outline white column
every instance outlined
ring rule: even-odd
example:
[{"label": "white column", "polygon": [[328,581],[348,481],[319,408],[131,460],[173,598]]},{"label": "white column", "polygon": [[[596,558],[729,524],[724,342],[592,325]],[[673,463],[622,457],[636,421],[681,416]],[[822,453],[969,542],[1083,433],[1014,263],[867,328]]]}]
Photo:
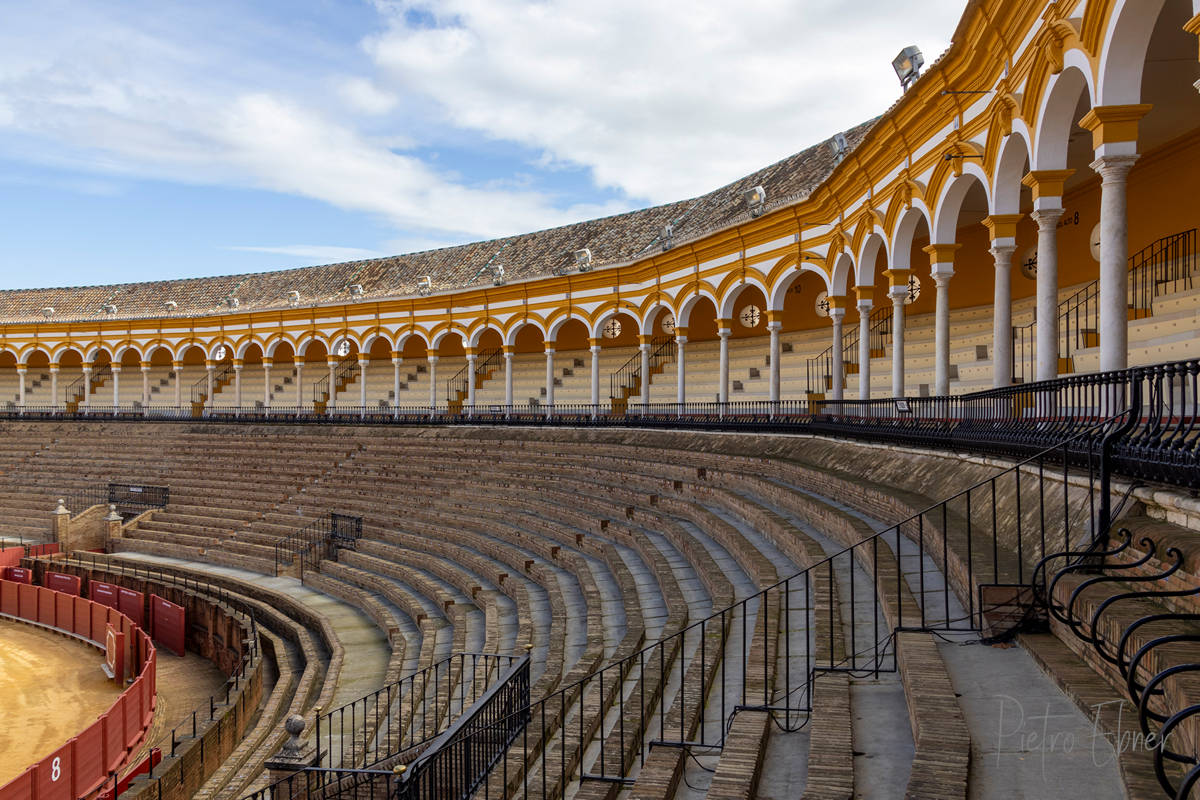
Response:
[{"label": "white column", "polygon": [[593,408],[593,413],[598,410],[600,394],[600,364],[599,362],[601,347],[594,338],[590,346],[591,359],[590,366],[590,376],[591,384],[590,401]]},{"label": "white column", "polygon": [[552,416],[554,403],[554,357],[555,351],[553,347],[547,346],[545,350],[546,364],[546,395],[547,417]]},{"label": "white column", "polygon": [[242,386],[241,377],[243,364],[236,362],[233,364],[234,374],[234,393],[235,407],[240,410],[242,403]]},{"label": "white column", "polygon": [[19,388],[18,395],[18,407],[24,408],[26,404],[26,384],[25,380],[27,372],[27,366],[18,364],[16,370],[18,377]]},{"label": "white column", "polygon": [[150,403],[150,375],[151,365],[147,362],[142,362],[140,368],[142,379],[142,399],[143,413],[148,415]]},{"label": "white column", "polygon": [[429,403],[431,412],[437,408],[437,371],[438,355],[427,355],[429,378],[430,376]]},{"label": "white column", "polygon": [[54,408],[58,408],[60,405],[58,393],[58,377],[59,367],[55,365],[51,365],[49,369],[51,377],[51,401],[50,405]]},{"label": "white column", "polygon": [[175,374],[174,385],[174,405],[178,410],[182,405],[182,392],[183,370],[183,363],[178,361],[173,363],[173,369]]},{"label": "white column", "polygon": [[678,327],[676,331],[677,359],[676,364],[677,370],[677,383],[676,402],[682,406],[686,401],[686,348],[687,338],[686,333],[680,334]]},{"label": "white column", "polygon": [[650,358],[652,345],[648,337],[644,337],[647,341],[643,341],[639,344],[640,358],[640,387],[639,391],[642,405],[650,403]]},{"label": "white column", "polygon": [[271,370],[273,363],[270,358],[264,358],[262,363],[264,378],[264,387],[263,404],[264,410],[269,410],[271,406],[271,396],[272,392],[271,375]]},{"label": "white column", "polygon": [[513,403],[513,369],[512,365],[513,359],[513,353],[507,350],[503,354],[505,365],[505,405],[507,411],[511,411]]},{"label": "white column", "polygon": [[360,355],[358,362],[360,372],[359,376],[360,388],[360,408],[366,409],[367,401],[367,370],[369,363],[369,358],[364,358]]},{"label": "white column", "polygon": [[1138,155],[1106,155],[1098,158],[1089,166],[1101,176],[1099,311],[1100,339],[1100,370],[1105,371],[1126,369],[1128,362],[1128,269],[1127,180],[1128,173],[1138,159]]},{"label": "white column", "polygon": [[831,354],[832,370],[832,400],[839,401],[844,400],[844,366],[842,341],[843,337],[843,324],[846,308],[831,307],[829,312],[832,325],[832,349]]},{"label": "white column", "polygon": [[951,278],[954,274],[953,265],[949,263],[932,264],[931,271],[936,287],[935,330],[935,395],[941,397],[949,396],[950,350],[949,307],[948,287]]},{"label": "white column", "polygon": [[1057,223],[1065,211],[1061,208],[1045,208],[1032,211],[1031,216],[1038,226],[1036,290],[1036,362],[1035,377],[1038,381],[1055,379],[1058,373],[1058,333]]},{"label": "white column", "polygon": [[303,385],[302,381],[303,367],[303,362],[299,356],[294,359],[294,363],[296,388],[296,405],[298,411],[303,405]]},{"label": "white column", "polygon": [[332,410],[336,404],[336,384],[335,382],[337,361],[332,357],[327,358],[328,374],[328,398],[326,408],[327,412]]},{"label": "white column", "polygon": [[466,357],[467,361],[467,374],[466,372],[468,393],[467,399],[468,413],[472,412],[474,408],[476,399],[476,369],[477,355],[474,353],[468,353]]},{"label": "white column", "polygon": [[118,364],[112,364],[110,367],[113,379],[112,396],[112,404],[115,409],[119,404],[119,379],[121,370],[121,366]]},{"label": "white column", "polygon": [[213,404],[214,384],[214,365],[212,361],[206,361],[205,366],[206,370],[207,392],[204,406],[211,408]]},{"label": "white column", "polygon": [[769,400],[774,403],[780,401],[780,388],[781,350],[780,333],[782,326],[781,321],[769,321],[767,327],[770,335],[769,342]]},{"label": "white column", "polygon": [[1007,387],[1012,384],[1012,352],[1013,338],[1011,318],[1011,262],[1015,248],[1014,244],[993,243],[990,252],[993,257],[995,270],[993,318],[993,340],[992,351],[993,373],[993,388]]},{"label": "white column", "polygon": [[90,384],[92,372],[92,364],[84,363],[82,367],[84,378],[84,390],[82,404],[85,408],[90,407],[91,392],[91,388]]},{"label": "white column", "polygon": [[871,384],[870,314],[873,304],[872,298],[860,297],[857,303],[857,307],[859,315],[859,400],[870,400]]},{"label": "white column", "polygon": [[729,387],[729,341],[732,331],[728,328],[721,328],[717,331],[720,338],[719,365],[719,387],[718,402],[723,405],[728,403]]},{"label": "white column", "polygon": [[393,366],[393,409],[399,408],[399,400],[401,377],[401,371],[402,357],[396,352],[392,352],[391,362]]},{"label": "white column", "polygon": [[901,398],[905,396],[905,366],[904,337],[905,303],[908,293],[908,288],[906,283],[890,286],[889,292],[893,305],[893,319],[892,386],[892,395],[896,398]]}]

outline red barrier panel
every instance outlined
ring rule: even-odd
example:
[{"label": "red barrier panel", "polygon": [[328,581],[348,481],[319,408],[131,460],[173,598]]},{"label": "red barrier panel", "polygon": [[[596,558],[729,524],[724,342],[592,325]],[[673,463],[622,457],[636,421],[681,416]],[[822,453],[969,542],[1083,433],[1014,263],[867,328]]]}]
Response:
[{"label": "red barrier panel", "polygon": [[85,598],[79,597],[72,598],[74,606],[74,624],[72,628],[74,633],[88,640],[95,641],[95,637],[91,635],[91,608],[93,604]]},{"label": "red barrier panel", "polygon": [[18,595],[18,584],[6,581],[0,583],[0,613],[15,616],[19,616]]},{"label": "red barrier panel", "polygon": [[41,624],[51,627],[57,627],[56,620],[56,611],[55,592],[44,587],[38,587],[38,608],[37,621]]},{"label": "red barrier panel", "polygon": [[37,767],[37,778],[35,782],[38,800],[75,800],[71,785],[74,768],[72,755],[74,739],[57,751],[41,761]]},{"label": "red barrier panel", "polygon": [[19,616],[24,619],[33,621],[37,619],[37,593],[38,587],[28,584],[18,584],[18,602]]},{"label": "red barrier panel", "polygon": [[103,722],[98,720],[76,737],[75,762],[75,769],[76,787],[81,788],[94,785],[105,780],[108,774],[104,768],[103,737]]},{"label": "red barrier panel", "polygon": [[102,605],[116,608],[117,604],[117,587],[113,585],[92,580],[89,584],[88,596],[93,601]]},{"label": "red barrier panel", "polygon": [[32,572],[26,568],[14,567],[6,567],[4,571],[3,579],[21,583],[31,584],[33,579]]},{"label": "red barrier panel", "polygon": [[153,594],[151,594],[151,608],[150,631],[152,638],[175,655],[184,656],[186,644],[185,608]]},{"label": "red barrier panel", "polygon": [[81,578],[77,576],[53,572],[47,572],[44,577],[43,581],[43,585],[55,591],[75,595],[81,594]]},{"label": "red barrier panel", "polygon": [[123,706],[120,700],[100,719],[104,722],[106,748],[105,757],[107,771],[112,771],[118,769],[125,756],[123,737],[124,722],[122,715]]},{"label": "red barrier panel", "polygon": [[144,627],[144,612],[145,602],[143,593],[119,587],[117,609],[139,627]]},{"label": "red barrier panel", "polygon": [[29,557],[40,557],[48,555],[56,554],[60,551],[58,542],[48,543],[29,546]]},{"label": "red barrier panel", "polygon": [[74,632],[74,598],[71,594],[54,593],[55,611],[55,624],[58,628]]},{"label": "red barrier panel", "polygon": [[34,768],[30,767],[16,779],[0,788],[0,800],[29,800],[33,795]]},{"label": "red barrier panel", "polygon": [[0,549],[0,568],[14,567],[19,565],[20,561],[24,556],[24,548],[20,547],[10,547],[8,548]]}]

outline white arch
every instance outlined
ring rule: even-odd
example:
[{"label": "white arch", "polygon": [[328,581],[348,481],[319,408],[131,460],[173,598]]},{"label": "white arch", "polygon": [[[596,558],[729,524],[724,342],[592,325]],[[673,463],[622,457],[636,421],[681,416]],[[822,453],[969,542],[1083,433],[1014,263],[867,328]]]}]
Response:
[{"label": "white arch", "polygon": [[113,354],[112,359],[114,363],[121,363],[126,353],[133,351],[137,353],[140,360],[146,360],[143,351],[143,346],[135,343],[128,343],[119,346]]},{"label": "white arch", "polygon": [[770,295],[766,286],[754,276],[746,276],[743,280],[731,286],[718,306],[718,319],[731,319],[734,313],[737,300],[745,289],[755,287],[762,293],[764,300]]},{"label": "white arch", "polygon": [[991,202],[990,210],[992,214],[1014,214],[1020,212],[1021,180],[1028,171],[1030,149],[1027,130],[1023,124],[1018,128],[1014,121],[1013,132],[1003,140],[992,183]]},{"label": "white arch", "polygon": [[440,349],[442,341],[448,336],[453,335],[458,336],[462,342],[464,347],[468,347],[468,336],[461,328],[456,325],[452,325],[444,328],[434,334],[430,343],[433,349]]},{"label": "white arch", "polygon": [[876,226],[875,230],[866,236],[856,262],[857,267],[855,277],[855,285],[860,286],[873,286],[876,278],[875,267],[880,249],[884,251],[886,259],[888,251],[888,245],[885,233],[882,229]]},{"label": "white arch", "polygon": [[853,257],[847,252],[843,252],[837,258],[834,264],[831,286],[829,293],[835,296],[845,296],[849,288],[849,277],[856,272]]},{"label": "white arch", "polygon": [[537,329],[542,335],[544,343],[547,340],[546,329],[542,323],[535,319],[526,318],[512,326],[502,340],[504,345],[510,347],[515,347],[517,334],[527,326],[531,326]]},{"label": "white arch", "polygon": [[430,349],[430,339],[427,332],[421,329],[411,329],[397,335],[395,341],[395,350],[401,352],[405,349],[407,343],[410,338],[417,337],[424,344],[427,351]]},{"label": "white arch", "polygon": [[676,317],[676,323],[677,327],[687,327],[690,319],[690,315],[698,303],[703,299],[708,299],[712,304],[715,312],[720,308],[720,304],[710,291],[706,289],[701,289],[688,296],[682,303]]},{"label": "white arch", "polygon": [[1062,72],[1051,77],[1043,96],[1037,119],[1038,125],[1034,150],[1031,161],[1035,170],[1056,170],[1066,168],[1068,141],[1074,115],[1081,93],[1085,93],[1089,107],[1094,105],[1094,89],[1091,78],[1091,69],[1084,56],[1077,50],[1070,50],[1063,56],[1066,63]]},{"label": "white arch", "polygon": [[251,346],[258,345],[265,358],[266,356],[266,350],[262,343],[257,339],[253,337],[247,337],[243,342],[236,347],[235,352],[235,358],[239,360],[244,359],[247,352]]},{"label": "white arch", "polygon": [[75,344],[69,343],[63,343],[54,347],[51,353],[50,360],[56,363],[60,361],[62,355],[69,351],[73,351],[79,354],[82,360],[84,360],[84,349]]},{"label": "white arch", "polygon": [[1098,85],[1094,94],[1096,105],[1112,105],[1135,104],[1140,103],[1143,71],[1150,40],[1164,6],[1166,0],[1122,0],[1111,12],[1101,51]]},{"label": "white arch", "polygon": [[924,221],[932,236],[933,227],[927,211],[924,205],[914,202],[913,206],[902,213],[896,225],[889,251],[891,259],[889,267],[909,269],[913,266],[909,262],[913,240],[919,224]]},{"label": "white arch", "polygon": [[660,299],[655,301],[647,310],[645,317],[638,320],[639,332],[644,336],[651,336],[655,334],[654,327],[655,323],[662,309],[664,309],[674,314],[674,309],[664,300]]},{"label": "white arch", "polygon": [[963,202],[974,184],[981,186],[987,199],[987,207],[991,208],[991,197],[988,188],[986,176],[978,164],[965,164],[962,174],[947,182],[935,206],[935,217],[931,235],[931,243],[940,244],[955,244],[957,236],[958,222]]},{"label": "white arch", "polygon": [[819,275],[827,290],[830,290],[829,276],[820,268],[808,262],[801,262],[798,266],[781,275],[768,296],[768,311],[779,311],[783,310],[786,294],[792,284],[802,273],[809,272]]},{"label": "white arch", "polygon": [[603,330],[608,321],[619,316],[624,316],[635,321],[636,326],[637,317],[636,310],[622,305],[607,310],[596,318],[595,325],[588,328],[590,338],[603,338]]},{"label": "white arch", "polygon": [[546,342],[556,342],[562,327],[571,320],[575,320],[583,324],[586,331],[591,335],[591,327],[588,319],[582,314],[572,309],[565,315],[558,318],[550,325],[546,338]]},{"label": "white arch", "polygon": [[321,343],[325,348],[328,355],[333,344],[328,341],[324,335],[320,334],[309,334],[299,340],[296,344],[294,352],[300,356],[305,356],[308,348],[314,343]]}]

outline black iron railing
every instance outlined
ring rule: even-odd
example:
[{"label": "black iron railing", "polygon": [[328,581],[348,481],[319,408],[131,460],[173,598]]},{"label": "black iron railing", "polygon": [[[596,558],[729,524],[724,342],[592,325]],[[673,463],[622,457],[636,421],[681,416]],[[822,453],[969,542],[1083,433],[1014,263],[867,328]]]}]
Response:
[{"label": "black iron railing", "polygon": [[[617,400],[623,400],[640,393],[641,379],[641,353],[639,350],[617,370],[610,375],[610,387],[609,398]],[[677,351],[674,336],[660,335],[652,338],[649,353],[649,366],[652,374],[658,373],[660,367],[674,362]]]},{"label": "black iron railing", "polygon": [[[64,405],[68,403],[75,404],[82,402],[85,395],[84,381],[90,376],[83,374],[69,383],[62,391],[62,396]],[[92,370],[90,377],[91,384],[98,383],[112,376],[111,365],[104,364]],[[90,386],[87,394],[90,394],[95,386]]]},{"label": "black iron railing", "polygon": [[[212,399],[209,395],[209,380],[207,368],[204,376],[192,384],[190,396],[193,403],[201,403],[210,404]],[[231,380],[234,371],[232,363],[228,363],[213,370],[211,385],[214,396],[217,391]]]},{"label": "black iron railing", "polygon": [[453,376],[447,380],[447,403],[464,403],[469,395],[470,380],[478,381],[488,379],[503,359],[502,348],[495,348],[479,353],[473,371],[469,362]]},{"label": "black iron railing", "polygon": [[91,484],[83,489],[75,490],[64,495],[65,506],[73,514],[77,514],[93,506],[102,504],[115,505],[121,515],[137,514],[155,508],[163,508],[169,503],[170,493],[168,486],[124,483]]},{"label": "black iron railing", "polygon": [[330,387],[330,376],[327,372],[312,385],[312,398],[315,403],[334,404],[336,391],[338,391],[351,381],[360,368],[356,356],[350,355],[342,358],[337,362],[333,372],[334,384],[333,391]]},{"label": "black iron railing", "polygon": [[297,565],[299,572],[298,577],[303,580],[304,571],[317,569],[323,559],[335,559],[339,548],[355,549],[357,540],[362,536],[362,517],[332,513],[327,517],[318,518],[294,533],[274,543],[274,572],[277,577],[282,568]]}]

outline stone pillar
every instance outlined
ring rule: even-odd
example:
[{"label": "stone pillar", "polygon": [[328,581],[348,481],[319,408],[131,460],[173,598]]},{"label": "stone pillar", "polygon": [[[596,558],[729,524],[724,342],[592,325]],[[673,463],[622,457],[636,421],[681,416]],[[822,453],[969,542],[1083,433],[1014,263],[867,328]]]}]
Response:
[{"label": "stone pillar", "polygon": [[243,362],[239,359],[233,360],[234,380],[234,393],[235,407],[240,411],[242,404],[242,385],[241,378],[243,366]]},{"label": "stone pillar", "polygon": [[859,318],[859,376],[859,400],[870,400],[871,384],[871,376],[870,319],[873,303],[873,286],[860,286],[855,288]]},{"label": "stone pillar", "polygon": [[642,405],[650,403],[650,360],[652,344],[652,337],[648,336],[639,336],[640,366],[640,387],[639,391]]},{"label": "stone pillar", "polygon": [[993,388],[1002,388],[1012,384],[1013,336],[1012,332],[1011,265],[1016,243],[1016,227],[1023,215],[1018,214],[988,216],[982,222],[988,228],[991,245],[990,252],[994,262],[993,339],[991,353],[993,368]]},{"label": "stone pillar", "polygon": [[269,411],[271,407],[272,386],[271,381],[271,369],[273,365],[273,360],[268,357],[264,357],[262,361],[264,380],[264,388],[263,403],[264,411]]},{"label": "stone pillar", "polygon": [[552,343],[547,343],[545,348],[546,370],[546,408],[547,417],[553,416],[554,396],[554,358],[555,350]]},{"label": "stone pillar", "polygon": [[151,363],[144,361],[140,362],[140,369],[142,377],[142,404],[144,410],[149,408],[151,391],[150,382]]},{"label": "stone pillar", "polygon": [[783,323],[775,317],[783,312],[768,311],[768,319],[767,328],[769,332],[769,401],[776,404],[780,400],[781,364],[781,348],[780,333]]},{"label": "stone pillar", "polygon": [[1059,370],[1058,325],[1057,224],[1063,213],[1062,201],[1063,183],[1075,172],[1071,170],[1042,170],[1028,173],[1021,181],[1033,191],[1034,209],[1030,216],[1038,226],[1036,293],[1036,356],[1035,379],[1039,381],[1055,379]]},{"label": "stone pillar", "polygon": [[210,360],[205,360],[206,378],[206,396],[204,405],[208,408],[212,408],[215,384],[214,379],[214,373],[215,363]]},{"label": "stone pillar", "polygon": [[845,303],[847,299],[843,296],[829,296],[830,308],[829,312],[832,325],[831,364],[831,392],[833,401],[840,401],[844,399],[844,365],[842,341],[843,337],[843,323],[846,312]]},{"label": "stone pillar", "polygon": [[60,497],[56,508],[53,513],[53,529],[54,541],[58,543],[61,551],[65,552],[69,550],[71,545],[70,538],[70,512],[65,506],[65,500]]},{"label": "stone pillar", "polygon": [[369,364],[369,357],[360,353],[358,361],[359,370],[360,394],[360,408],[365,409],[367,405],[367,372]]},{"label": "stone pillar", "polygon": [[467,399],[468,413],[473,412],[476,398],[476,370],[477,356],[473,350],[468,348],[466,352],[467,366],[467,374],[466,372],[468,394]]},{"label": "stone pillar", "polygon": [[182,408],[182,398],[183,362],[179,361],[174,361],[172,366],[175,374],[173,392],[174,390],[174,405],[176,409]]},{"label": "stone pillar", "polygon": [[600,340],[595,338],[589,338],[589,347],[591,355],[590,366],[590,383],[591,387],[590,396],[590,401],[594,416],[598,411],[600,392],[600,361],[599,363],[601,349]]},{"label": "stone pillar", "polygon": [[732,331],[728,320],[718,320],[719,327],[718,332],[720,339],[719,370],[719,385],[718,402],[723,406],[728,403],[730,383],[729,378],[729,341]]},{"label": "stone pillar", "polygon": [[892,335],[893,341],[892,364],[892,394],[894,398],[903,398],[905,394],[905,363],[904,340],[905,304],[908,294],[909,267],[895,267],[884,271],[889,280],[889,293],[893,306],[893,318]]},{"label": "stone pillar", "polygon": [[91,388],[90,383],[93,369],[93,365],[87,362],[83,362],[82,367],[83,375],[84,379],[83,384],[84,391],[82,401],[82,406],[86,409],[90,407],[91,395]]},{"label": "stone pillar", "polygon": [[[296,774],[308,767],[316,766],[319,760],[317,746],[301,738],[305,730],[306,724],[304,718],[299,715],[292,715],[284,722],[284,728],[290,737],[275,755],[265,761],[264,765],[268,772],[268,783],[275,784],[283,781],[273,795],[274,800],[297,800],[308,795],[305,777]],[[290,787],[286,781],[291,775],[296,775],[295,785]],[[319,706],[315,711],[319,719],[320,711]]]},{"label": "stone pillar", "polygon": [[304,361],[302,356],[295,356],[293,361],[295,373],[296,391],[296,405],[298,411],[303,405],[303,379],[302,377]]},{"label": "stone pillar", "polygon": [[399,405],[399,397],[400,391],[402,356],[400,351],[391,351],[390,356],[393,367],[393,382],[392,403],[393,409],[398,409]]},{"label": "stone pillar", "polygon": [[335,357],[331,355],[327,356],[328,378],[328,396],[326,409],[327,413],[336,407],[336,375],[337,361]]},{"label": "stone pillar", "polygon": [[17,364],[16,369],[18,377],[18,407],[23,409],[26,404],[26,382],[27,366],[24,364]]},{"label": "stone pillar", "polygon": [[430,379],[429,396],[429,405],[432,413],[436,410],[437,404],[437,370],[438,356],[436,351],[427,354],[428,370]]},{"label": "stone pillar", "polygon": [[503,355],[505,367],[505,399],[506,413],[511,412],[513,403],[513,364],[512,366],[514,352],[512,347],[506,345],[503,349]]},{"label": "stone pillar", "polygon": [[58,382],[59,364],[51,362],[49,368],[51,379],[51,407],[58,409],[61,405],[58,393]]},{"label": "stone pillar", "polygon": [[122,532],[123,520],[120,514],[116,511],[116,506],[109,504],[109,514],[104,518],[106,538],[105,547],[106,551],[112,552],[112,542],[122,539]]},{"label": "stone pillar", "polygon": [[119,396],[119,379],[121,371],[121,365],[114,363],[110,367],[113,380],[112,393],[112,405],[114,410],[120,405]]},{"label": "stone pillar", "polygon": [[[1101,178],[1099,310],[1100,371],[1122,370],[1128,366],[1128,320],[1129,316],[1127,182],[1128,173],[1139,157],[1137,150],[1138,128],[1140,121],[1153,107],[1148,104],[1093,107],[1080,121],[1081,127],[1091,131],[1096,159],[1089,165]],[[1191,33],[1200,30],[1200,24],[1194,18],[1186,26]]]},{"label": "stone pillar", "polygon": [[[687,328],[676,326],[675,331],[675,337],[677,349],[677,382],[676,401],[681,407],[686,401],[686,356]],[[682,413],[682,408],[678,409]]]},{"label": "stone pillar", "polygon": [[936,288],[935,325],[935,395],[941,397],[949,396],[950,362],[949,299],[948,290],[950,279],[954,274],[953,264],[955,253],[962,246],[957,244],[933,244],[924,249],[930,255],[931,272]]}]

